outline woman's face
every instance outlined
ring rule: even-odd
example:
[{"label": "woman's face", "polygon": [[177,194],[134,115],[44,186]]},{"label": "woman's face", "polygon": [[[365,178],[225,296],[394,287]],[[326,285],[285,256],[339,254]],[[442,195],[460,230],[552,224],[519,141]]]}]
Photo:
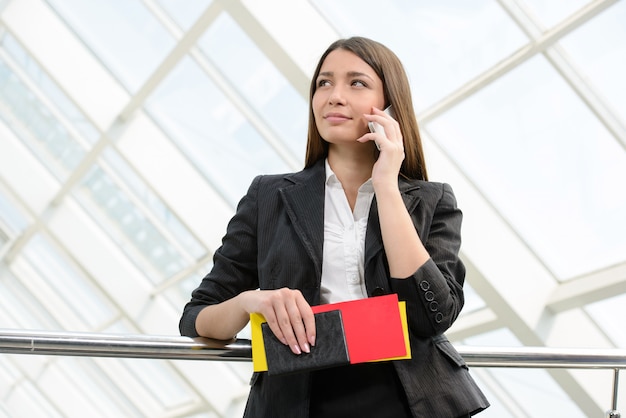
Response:
[{"label": "woman's face", "polygon": [[363,115],[372,113],[372,107],[382,109],[384,105],[384,97],[382,81],[368,64],[352,52],[341,49],[337,49],[328,54],[321,67],[316,82],[316,88],[312,101],[312,108],[317,128],[322,138],[333,144],[344,143],[363,144],[354,141],[369,131]]}]

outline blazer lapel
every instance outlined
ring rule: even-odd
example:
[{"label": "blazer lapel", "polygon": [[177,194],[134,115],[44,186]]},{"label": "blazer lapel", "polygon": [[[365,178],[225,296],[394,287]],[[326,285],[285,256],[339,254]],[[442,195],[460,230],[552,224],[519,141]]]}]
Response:
[{"label": "blazer lapel", "polygon": [[282,198],[288,215],[296,232],[300,238],[307,252],[314,263],[317,277],[321,280],[321,273],[323,252],[324,222],[325,173],[323,159],[312,167],[285,177],[294,184],[278,189]]}]

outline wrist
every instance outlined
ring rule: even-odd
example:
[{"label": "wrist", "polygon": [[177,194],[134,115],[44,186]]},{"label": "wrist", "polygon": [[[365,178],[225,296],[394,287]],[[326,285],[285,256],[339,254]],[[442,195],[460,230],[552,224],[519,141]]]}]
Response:
[{"label": "wrist", "polygon": [[396,196],[400,196],[400,192],[398,186],[397,180],[395,178],[393,181],[387,180],[381,180],[376,181],[372,180],[372,184],[375,193],[378,199],[384,198],[388,198]]}]

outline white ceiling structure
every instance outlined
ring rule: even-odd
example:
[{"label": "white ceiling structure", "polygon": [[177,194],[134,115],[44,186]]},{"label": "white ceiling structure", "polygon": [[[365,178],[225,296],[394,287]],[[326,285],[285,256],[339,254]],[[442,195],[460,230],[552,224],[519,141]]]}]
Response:
[{"label": "white ceiling structure", "polygon": [[[617,0],[473,0],[469,1],[273,0],[0,0],[0,328],[175,335],[182,307],[208,268],[235,207],[255,174],[297,171],[303,166],[306,137],[308,83],[317,60],[329,43],[340,37],[363,35],[383,42],[400,56],[410,77],[431,180],[450,182],[465,215],[462,252],[468,268],[466,308],[448,335],[455,343],[473,346],[626,347],[626,149],[626,2]],[[2,355],[0,359],[0,417],[240,417],[247,395],[251,363],[233,363]],[[493,404],[483,417],[600,417],[610,407],[612,372],[596,370],[473,369],[473,373]],[[626,412],[626,391],[622,386],[618,405]]]}]

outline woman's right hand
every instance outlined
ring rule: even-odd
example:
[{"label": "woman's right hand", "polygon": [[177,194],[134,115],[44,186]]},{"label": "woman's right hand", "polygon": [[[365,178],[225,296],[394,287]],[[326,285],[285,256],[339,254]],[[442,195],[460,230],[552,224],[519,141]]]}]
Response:
[{"label": "woman's right hand", "polygon": [[241,305],[247,313],[259,313],[263,315],[273,333],[283,344],[288,345],[294,354],[310,353],[310,346],[314,346],[316,334],[315,325],[315,319],[311,308],[300,291],[287,288],[282,288],[275,290],[259,290],[247,291],[239,295]]}]

